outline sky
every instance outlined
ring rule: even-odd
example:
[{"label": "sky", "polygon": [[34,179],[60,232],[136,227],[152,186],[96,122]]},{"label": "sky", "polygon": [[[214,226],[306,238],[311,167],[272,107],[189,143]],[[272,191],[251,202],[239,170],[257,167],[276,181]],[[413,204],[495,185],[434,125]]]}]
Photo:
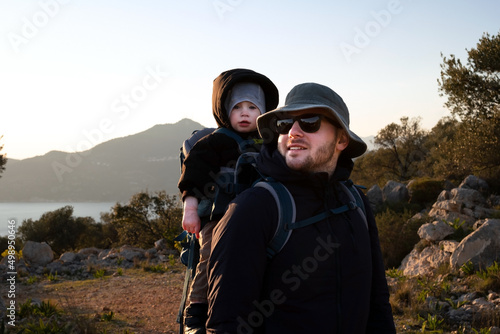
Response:
[{"label": "sky", "polygon": [[288,92],[299,83],[316,82],[330,87],[343,97],[350,111],[350,128],[361,137],[373,136],[390,123],[399,123],[401,117],[420,117],[422,127],[429,130],[443,117],[451,115],[444,105],[446,98],[439,95],[438,81],[444,56],[455,55],[466,63],[467,51],[475,47],[485,32],[494,35],[500,33],[500,1],[365,0],[355,1],[309,0],[184,0],[180,1],[162,0],[40,0],[36,1],[2,0],[0,6],[0,137],[1,153],[12,159],[23,159],[41,155],[53,150],[72,152],[84,151],[104,141],[144,131],[157,124],[175,123],[186,117],[209,127],[215,126],[211,110],[212,82],[221,72],[234,68],[248,68],[268,76],[279,88],[281,106]]}]

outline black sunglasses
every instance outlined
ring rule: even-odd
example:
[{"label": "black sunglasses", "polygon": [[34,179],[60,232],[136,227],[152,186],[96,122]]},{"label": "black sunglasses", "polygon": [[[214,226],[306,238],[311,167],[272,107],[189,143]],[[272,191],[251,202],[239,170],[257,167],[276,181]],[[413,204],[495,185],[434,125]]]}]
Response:
[{"label": "black sunglasses", "polygon": [[275,129],[277,133],[282,135],[288,133],[292,127],[295,122],[297,122],[302,130],[307,133],[312,133],[317,132],[320,128],[322,119],[326,118],[329,122],[338,127],[339,126],[323,115],[313,114],[307,114],[285,119],[277,119],[275,123]]}]

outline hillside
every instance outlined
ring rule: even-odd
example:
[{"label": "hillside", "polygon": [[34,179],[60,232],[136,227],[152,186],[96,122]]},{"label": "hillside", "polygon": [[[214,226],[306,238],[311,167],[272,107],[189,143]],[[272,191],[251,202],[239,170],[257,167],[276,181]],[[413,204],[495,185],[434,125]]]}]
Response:
[{"label": "hillside", "polygon": [[179,175],[179,148],[182,142],[193,130],[203,128],[200,124],[188,119],[184,119],[176,123],[157,125],[143,132],[102,143],[85,152],[71,153],[52,151],[44,155],[22,160],[9,159],[0,182],[0,201],[7,202],[52,201],[86,202],[126,201],[134,194],[145,189],[151,191],[165,190],[170,194],[177,194],[177,183]]},{"label": "hillside", "polygon": [[[21,160],[9,159],[0,181],[0,202],[107,202],[126,201],[134,194],[144,190],[155,191],[164,190],[169,194],[178,194],[177,184],[179,176],[179,149],[183,142],[194,130],[203,128],[200,124],[188,119],[184,119],[174,124],[165,124],[157,125],[143,132],[128,136],[111,140],[100,144],[87,151],[74,153],[52,151],[44,155]],[[370,148],[373,137],[364,138]]]}]

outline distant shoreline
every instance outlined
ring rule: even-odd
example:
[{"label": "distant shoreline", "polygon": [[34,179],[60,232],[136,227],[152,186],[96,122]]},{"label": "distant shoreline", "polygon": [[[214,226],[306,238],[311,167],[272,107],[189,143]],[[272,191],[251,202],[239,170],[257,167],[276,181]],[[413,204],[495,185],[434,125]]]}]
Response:
[{"label": "distant shoreline", "polygon": [[76,217],[92,217],[96,222],[100,222],[100,216],[101,212],[110,212],[111,208],[118,202],[2,202],[0,205],[0,236],[5,236],[8,232],[8,224],[9,220],[15,220],[17,229],[21,225],[23,221],[29,219],[38,220],[44,213],[56,210],[66,206],[72,206],[74,210],[72,214]]}]

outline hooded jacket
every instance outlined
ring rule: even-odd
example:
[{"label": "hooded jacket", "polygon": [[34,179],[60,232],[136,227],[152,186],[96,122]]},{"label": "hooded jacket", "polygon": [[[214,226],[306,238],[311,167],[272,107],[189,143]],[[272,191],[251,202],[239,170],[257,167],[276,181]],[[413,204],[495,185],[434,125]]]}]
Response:
[{"label": "hooded jacket", "polygon": [[[183,201],[186,196],[193,196],[199,199],[210,198],[214,196],[215,177],[222,167],[234,167],[236,161],[241,153],[237,142],[223,133],[212,133],[199,140],[192,148],[186,158],[182,167],[181,176],[178,185]],[[223,72],[213,81],[212,111],[219,128],[226,128],[234,131],[243,139],[259,138],[258,130],[248,133],[237,132],[231,127],[227,110],[223,104],[235,83],[248,82],[259,84],[264,91],[266,108],[263,113],[276,108],[279,99],[278,90],[271,80],[261,74],[248,69],[241,69],[237,68]],[[250,151],[260,151],[260,144],[246,149]]]},{"label": "hooded jacket", "polygon": [[[209,260],[209,318],[207,325],[207,333],[341,333],[351,334],[372,333],[395,333],[389,299],[389,295],[375,221],[366,197],[362,194],[367,212],[368,229],[357,211],[350,211],[293,231],[289,239],[281,251],[269,261],[266,257],[266,248],[276,230],[278,218],[278,209],[272,196],[266,189],[255,187],[245,191],[234,200],[214,231],[211,256]],[[258,167],[261,172],[283,183],[295,199],[297,221],[311,217],[329,208],[336,208],[350,201],[337,182],[349,178],[353,165],[351,159],[341,154],[334,174],[329,178],[327,173],[303,173],[289,169],[284,159],[274,146],[265,146],[258,159]]]}]

